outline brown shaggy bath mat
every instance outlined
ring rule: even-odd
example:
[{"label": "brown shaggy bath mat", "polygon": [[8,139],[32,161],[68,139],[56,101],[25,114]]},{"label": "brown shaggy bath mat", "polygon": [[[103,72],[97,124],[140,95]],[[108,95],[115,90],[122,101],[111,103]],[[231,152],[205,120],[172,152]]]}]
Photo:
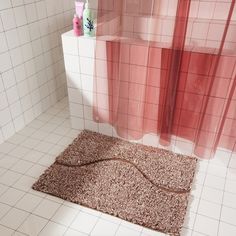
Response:
[{"label": "brown shaggy bath mat", "polygon": [[64,152],[57,157],[55,163],[45,171],[45,172],[33,186],[33,189],[54,195],[63,199],[113,215],[136,224],[140,225],[169,234],[179,235],[185,217],[190,190],[196,167],[197,159],[173,153],[165,150],[128,142],[115,138],[89,131],[83,131]]}]

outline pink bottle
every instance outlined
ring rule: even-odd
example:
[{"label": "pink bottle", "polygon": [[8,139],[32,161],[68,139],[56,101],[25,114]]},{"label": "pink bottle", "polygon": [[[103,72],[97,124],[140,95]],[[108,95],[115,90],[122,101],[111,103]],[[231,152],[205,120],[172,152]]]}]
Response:
[{"label": "pink bottle", "polygon": [[74,35],[79,36],[83,35],[82,34],[82,19],[79,18],[77,14],[75,14],[73,20],[73,25]]}]

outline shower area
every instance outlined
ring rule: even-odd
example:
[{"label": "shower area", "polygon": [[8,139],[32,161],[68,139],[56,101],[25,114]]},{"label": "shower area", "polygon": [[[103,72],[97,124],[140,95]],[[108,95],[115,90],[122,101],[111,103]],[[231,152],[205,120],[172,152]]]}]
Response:
[{"label": "shower area", "polygon": [[232,156],[236,148],[235,144],[236,138],[235,120],[236,106],[235,100],[236,72],[235,66],[236,58],[236,24],[235,1],[197,1],[171,0],[167,1],[145,0],[124,0],[120,1],[98,0],[92,6],[97,17],[96,38],[74,38],[71,32],[62,35],[68,86],[72,126],[77,129],[87,129],[136,142],[166,149],[179,153],[196,156],[202,159],[209,159],[215,156]]}]

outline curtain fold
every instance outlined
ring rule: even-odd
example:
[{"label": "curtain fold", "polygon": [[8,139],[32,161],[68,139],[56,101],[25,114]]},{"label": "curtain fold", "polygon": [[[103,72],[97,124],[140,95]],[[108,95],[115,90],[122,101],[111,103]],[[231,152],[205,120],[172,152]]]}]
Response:
[{"label": "curtain fold", "polygon": [[[208,138],[213,139],[212,144],[208,147],[201,145],[201,136],[204,131],[203,127],[209,123],[213,122],[213,120],[206,120],[205,115],[211,107],[211,96],[213,96],[212,92],[217,75],[217,71],[221,58],[226,38],[230,24],[233,12],[235,5],[235,1],[232,1],[230,7],[227,18],[224,28],[218,51],[215,57],[216,57],[212,66],[212,74],[210,75],[208,88],[205,96],[204,97],[201,114],[199,120],[197,130],[197,134],[195,140],[195,153],[200,156],[208,157],[208,156],[212,157],[217,149],[222,132],[226,117],[229,110],[229,103],[232,99],[232,94],[231,96],[232,91],[236,87],[233,85],[231,86],[231,92],[229,92],[229,96],[226,102],[221,106],[223,107],[219,115],[219,119],[214,135],[208,135],[205,141],[206,143]],[[228,86],[227,90],[230,90]]]},{"label": "curtain fold", "polygon": [[[180,79],[181,69],[186,38],[188,22],[189,13],[191,1],[181,0],[183,1],[178,1],[174,30],[171,49],[166,56],[168,57],[170,54],[169,64],[167,70],[167,77],[164,77],[165,80],[167,80],[167,86],[165,91],[163,112],[161,121],[160,138],[160,143],[164,145],[169,145],[171,141],[174,114],[177,98],[177,90]],[[165,56],[164,52],[162,56]]]},{"label": "curtain fold", "polygon": [[95,60],[93,114],[94,120],[99,123],[108,123],[114,127],[118,135],[124,138],[137,140],[142,138],[146,134],[153,134],[158,135],[160,144],[164,146],[176,147],[178,140],[192,144],[192,153],[202,158],[212,158],[219,147],[233,151],[236,143],[236,66],[236,22],[234,13],[235,9],[235,0],[223,4],[221,10],[225,13],[220,15],[209,13],[209,17],[206,15],[196,14],[196,4],[202,1],[180,0],[173,1],[168,7],[165,0],[122,0],[118,1],[104,0],[98,0],[98,18]]}]

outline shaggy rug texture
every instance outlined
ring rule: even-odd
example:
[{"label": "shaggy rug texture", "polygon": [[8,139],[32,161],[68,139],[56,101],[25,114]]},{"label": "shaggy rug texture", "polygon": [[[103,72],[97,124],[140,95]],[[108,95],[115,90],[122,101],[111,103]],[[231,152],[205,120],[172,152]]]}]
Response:
[{"label": "shaggy rug texture", "polygon": [[188,202],[188,198],[196,167],[197,159],[190,157],[178,154],[165,150],[139,144],[132,143],[119,139],[89,131],[83,131],[73,142],[68,148],[57,157],[55,163],[46,170],[44,174],[40,176],[39,180],[33,185],[33,189],[54,195],[63,199],[116,216],[133,223],[166,233],[174,235],[179,235],[183,224]]}]

